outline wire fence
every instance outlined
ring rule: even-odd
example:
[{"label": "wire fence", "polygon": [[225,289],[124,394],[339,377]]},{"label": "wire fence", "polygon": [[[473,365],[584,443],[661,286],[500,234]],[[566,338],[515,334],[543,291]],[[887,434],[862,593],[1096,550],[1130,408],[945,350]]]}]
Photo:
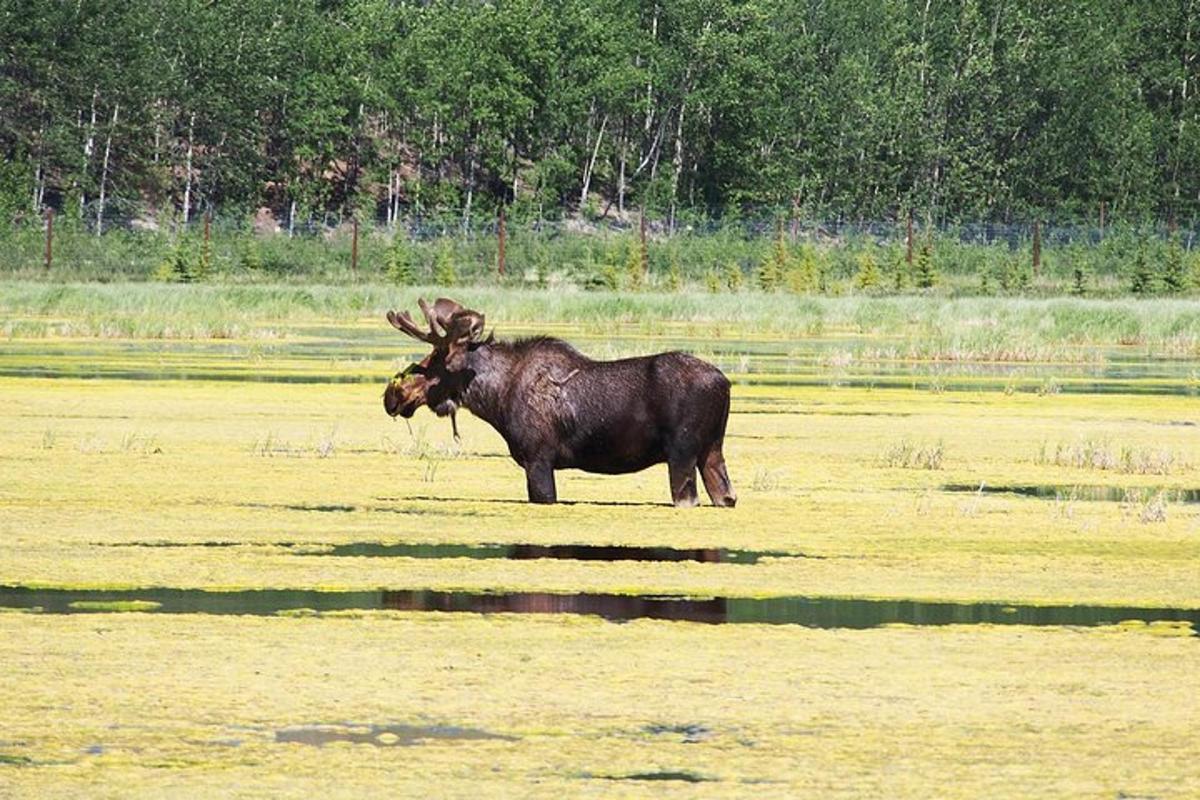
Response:
[{"label": "wire fence", "polygon": [[[1045,245],[1097,245],[1115,233],[1132,233],[1143,238],[1165,240],[1176,236],[1185,250],[1200,246],[1200,221],[1182,225],[1170,221],[1146,222],[1105,221],[1102,209],[1091,222],[1069,221],[1057,222],[1050,217],[1011,221],[932,222],[917,215],[875,220],[848,219],[834,215],[798,214],[790,207],[758,207],[717,215],[689,211],[675,215],[651,212],[643,216],[648,235],[662,240],[680,236],[739,235],[747,239],[785,236],[790,240],[835,241],[845,239],[872,239],[882,243],[905,240],[910,236],[954,239],[965,244],[1021,246],[1033,240],[1035,224]],[[333,212],[289,214],[288,209],[278,214],[266,208],[229,210],[202,206],[193,209],[186,220],[177,209],[159,209],[138,201],[110,197],[102,205],[97,200],[54,212],[58,222],[95,235],[121,231],[136,233],[177,233],[201,230],[206,224],[216,233],[252,232],[262,235],[329,237],[348,230],[356,217],[362,229],[388,235],[399,233],[417,241],[447,238],[474,239],[498,236],[499,217],[477,213],[413,211],[390,222],[385,212],[352,216]],[[548,237],[571,235],[607,236],[637,233],[644,221],[640,213],[566,217],[558,215],[516,217],[511,212],[504,223],[509,233],[521,231]],[[13,220],[14,227],[43,226],[45,217],[26,213]]]},{"label": "wire fence", "polygon": [[[15,219],[0,231],[0,269],[11,274],[52,273],[94,279],[236,275],[336,279],[346,275],[382,276],[402,282],[509,279],[520,275],[544,285],[556,279],[584,286],[616,286],[640,269],[649,281],[681,280],[736,283],[736,271],[751,280],[770,259],[814,262],[822,284],[854,276],[866,258],[879,262],[883,272],[911,270],[915,261],[935,259],[942,275],[971,275],[987,286],[988,277],[1027,269],[1035,275],[1072,279],[1081,292],[1089,276],[1120,276],[1138,267],[1139,259],[1165,263],[1176,250],[1191,265],[1200,255],[1200,227],[1162,224],[1057,224],[1041,221],[944,223],[935,225],[916,217],[856,221],[803,217],[786,209],[760,208],[722,216],[633,214],[566,218],[485,216],[456,213],[413,213],[393,220],[321,214],[278,217],[265,207],[254,211],[202,208],[185,218],[175,210],[162,211],[141,203],[107,199],[102,210],[97,202]],[[897,289],[906,277],[897,273]]]}]

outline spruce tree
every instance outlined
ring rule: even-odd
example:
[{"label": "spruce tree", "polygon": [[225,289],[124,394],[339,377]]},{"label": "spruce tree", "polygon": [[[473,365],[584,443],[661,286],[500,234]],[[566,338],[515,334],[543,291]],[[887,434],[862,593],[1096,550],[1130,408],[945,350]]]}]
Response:
[{"label": "spruce tree", "polygon": [[1152,295],[1156,289],[1155,277],[1147,259],[1144,247],[1139,247],[1135,254],[1130,276],[1130,289],[1133,294],[1140,296]]},{"label": "spruce tree", "polygon": [[735,261],[731,261],[727,263],[724,276],[724,282],[729,291],[736,292],[740,291],[743,281],[743,274],[741,266]]},{"label": "spruce tree", "polygon": [[892,265],[892,290],[895,292],[900,292],[904,290],[908,282],[909,266],[906,259],[901,255],[897,254],[893,260]]},{"label": "spruce tree", "polygon": [[671,252],[667,276],[667,290],[673,293],[678,292],[682,289],[683,283],[682,272],[677,253]]},{"label": "spruce tree", "polygon": [[1172,234],[1163,263],[1162,279],[1161,283],[1165,292],[1172,294],[1183,293],[1188,287],[1188,277],[1182,248],[1177,234]]},{"label": "spruce tree", "polygon": [[783,285],[790,258],[781,227],[771,253],[766,256],[760,265],[757,274],[758,287],[765,292],[774,292]]},{"label": "spruce tree", "polygon": [[869,290],[877,288],[881,282],[881,275],[873,255],[869,252],[864,252],[857,258],[858,270],[855,279],[855,286],[861,290]]},{"label": "spruce tree", "polygon": [[801,294],[815,291],[819,288],[820,282],[819,268],[812,248],[805,246],[797,261],[789,271],[787,278],[788,288],[794,293]]},{"label": "spruce tree", "polygon": [[1088,275],[1086,263],[1082,258],[1077,258],[1074,263],[1072,270],[1072,279],[1071,294],[1078,297],[1084,296],[1087,292],[1087,279]]},{"label": "spruce tree", "polygon": [[637,291],[643,288],[647,277],[646,272],[647,261],[639,240],[635,239],[630,242],[628,250],[626,264],[626,274],[627,284],[630,290]]},{"label": "spruce tree", "polygon": [[716,270],[710,269],[705,274],[705,285],[708,292],[712,294],[719,294],[722,284],[721,277]]},{"label": "spruce tree", "polygon": [[447,287],[456,286],[458,279],[454,264],[453,255],[448,245],[439,249],[435,260],[433,272],[433,281],[435,285]]},{"label": "spruce tree", "polygon": [[914,261],[914,281],[917,288],[924,289],[931,289],[937,283],[937,275],[933,257],[932,244],[927,240],[922,245]]},{"label": "spruce tree", "polygon": [[386,275],[389,281],[398,285],[410,285],[416,282],[416,276],[412,261],[411,251],[406,241],[401,237],[397,236],[389,249],[386,264]]}]

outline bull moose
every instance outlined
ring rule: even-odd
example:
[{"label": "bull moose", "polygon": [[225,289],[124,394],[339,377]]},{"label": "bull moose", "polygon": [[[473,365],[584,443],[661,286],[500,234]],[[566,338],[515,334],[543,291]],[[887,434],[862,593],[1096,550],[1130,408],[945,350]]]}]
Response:
[{"label": "bull moose", "polygon": [[737,499],[727,472],[722,450],[730,402],[730,383],[719,369],[686,353],[674,352],[610,361],[593,361],[559,338],[541,337],[503,341],[484,335],[484,315],[443,297],[431,305],[418,301],[429,327],[423,331],[407,312],[388,311],[387,320],[400,331],[434,347],[426,357],[395,377],[385,390],[384,405],[389,415],[410,418],[423,403],[440,416],[452,415],[460,405],[490,424],[505,439],[512,457],[525,470],[529,502],[556,503],[555,470],[574,468],[596,473],[615,474],[634,472],[665,461],[668,467],[671,496],[676,507],[697,506],[697,468],[714,506],[734,507]]}]

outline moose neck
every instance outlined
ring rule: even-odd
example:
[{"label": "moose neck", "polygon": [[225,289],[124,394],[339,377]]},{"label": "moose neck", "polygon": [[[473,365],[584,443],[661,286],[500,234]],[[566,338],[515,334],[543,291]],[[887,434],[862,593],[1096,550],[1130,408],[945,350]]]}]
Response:
[{"label": "moose neck", "polygon": [[489,343],[477,347],[468,354],[467,366],[473,375],[463,388],[459,403],[490,424],[503,435],[507,421],[507,408],[505,402],[516,359],[502,343]]}]

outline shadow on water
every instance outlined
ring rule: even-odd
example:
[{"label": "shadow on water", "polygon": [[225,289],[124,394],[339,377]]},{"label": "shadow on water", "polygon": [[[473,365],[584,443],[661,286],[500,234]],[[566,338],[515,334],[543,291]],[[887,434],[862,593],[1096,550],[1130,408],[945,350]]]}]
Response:
[{"label": "shadow on water", "polygon": [[195,589],[79,590],[9,587],[0,587],[0,607],[21,608],[56,614],[101,613],[78,605],[82,602],[96,609],[100,603],[146,601],[159,604],[158,610],[146,613],[265,615],[371,610],[489,614],[571,614],[596,616],[613,621],[652,619],[718,624],[759,623],[824,628],[866,629],[889,624],[928,626],[959,624],[1009,624],[1043,626],[1096,626],[1128,621],[1185,623],[1194,627],[1200,625],[1200,609],[1065,605],[1051,606],[1018,606],[995,603],[952,603],[812,597],[743,598],[699,598],[673,595],[561,594],[542,592],[489,593],[485,592],[413,590],[340,592],[281,590],[211,591]]},{"label": "shadow on water", "polygon": [[[469,498],[422,495],[414,495],[403,497],[381,497],[375,498],[382,502],[395,502],[404,501],[442,503],[463,503],[509,505],[526,507],[530,505],[527,499],[511,498]],[[556,505],[571,506],[627,507],[650,507],[673,508],[671,502],[605,501],[566,500],[558,499]]]},{"label": "shadow on water", "polygon": [[723,548],[706,548],[684,549],[665,547],[572,544],[567,545],[507,544],[436,544],[361,542],[329,545],[325,544],[289,542],[259,543],[219,540],[200,542],[183,542],[155,541],[96,544],[105,547],[180,548],[218,548],[266,546],[290,550],[300,556],[440,559],[463,558],[473,559],[550,560],[723,563],[752,565],[768,558],[795,558],[818,559],[825,558],[796,552],[735,550]]},{"label": "shadow on water", "polygon": [[515,737],[495,734],[475,729],[441,725],[422,726],[397,724],[389,725],[359,725],[347,723],[343,724],[323,724],[287,727],[276,731],[275,742],[296,743],[320,747],[327,744],[343,742],[358,744],[369,744],[381,747],[412,746],[433,740],[444,741],[467,741],[490,740],[515,741]]},{"label": "shadow on water", "polygon": [[369,557],[454,558],[528,560],[548,559],[555,560],[669,562],[689,561],[707,563],[757,564],[763,558],[807,557],[798,553],[746,551],[721,548],[685,549],[654,547],[593,545],[543,545],[523,544],[445,545],[385,544],[368,542],[334,545],[327,551],[311,553],[315,555]]},{"label": "shadow on water", "polygon": [[990,494],[1011,494],[1046,499],[1111,502],[1145,502],[1161,492],[1165,501],[1170,502],[1195,503],[1200,502],[1200,489],[1107,486],[1101,485],[1045,484],[1000,484],[996,485],[952,483],[941,486],[943,491],[959,493]]},{"label": "shadow on water", "polygon": [[604,780],[617,781],[633,781],[637,782],[650,781],[669,781],[691,783],[700,783],[714,780],[690,771],[650,771],[620,775],[586,775],[585,777]]}]

